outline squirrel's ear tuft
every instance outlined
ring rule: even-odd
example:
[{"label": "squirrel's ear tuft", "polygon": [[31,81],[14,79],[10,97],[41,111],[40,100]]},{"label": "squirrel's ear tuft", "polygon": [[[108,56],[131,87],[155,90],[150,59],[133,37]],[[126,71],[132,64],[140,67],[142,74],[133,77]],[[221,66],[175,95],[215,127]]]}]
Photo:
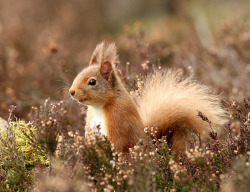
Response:
[{"label": "squirrel's ear tuft", "polygon": [[113,82],[114,80],[114,71],[112,65],[109,61],[105,61],[101,64],[100,71],[100,72],[105,79],[110,82]]},{"label": "squirrel's ear tuft", "polygon": [[108,61],[112,64],[116,64],[114,63],[118,60],[117,51],[116,47],[114,43],[110,43],[112,44],[105,45],[103,51],[103,56],[102,61]]},{"label": "squirrel's ear tuft", "polygon": [[106,43],[102,42],[98,44],[93,52],[93,53],[90,60],[89,65],[98,64],[100,64],[101,63],[103,54],[104,46],[104,44]]},{"label": "squirrel's ear tuft", "polygon": [[102,60],[100,68],[100,72],[105,79],[111,83],[114,83],[115,79],[114,69],[116,61],[118,60],[118,58],[115,44],[113,42],[112,44],[104,45],[103,49]]}]

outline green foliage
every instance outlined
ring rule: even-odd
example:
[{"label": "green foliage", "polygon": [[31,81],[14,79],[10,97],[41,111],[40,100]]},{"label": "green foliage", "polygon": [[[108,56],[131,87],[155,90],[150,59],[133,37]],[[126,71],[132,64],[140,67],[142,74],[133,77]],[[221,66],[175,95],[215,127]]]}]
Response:
[{"label": "green foliage", "polygon": [[[49,160],[43,149],[42,149],[37,146],[35,146],[30,142],[29,137],[33,137],[34,135],[35,127],[30,122],[26,123],[26,122],[22,120],[17,120],[19,121],[12,121],[9,123],[12,128],[13,132],[15,136],[16,143],[15,144],[18,151],[22,152],[26,166],[33,166],[36,164],[48,165],[49,164]],[[3,132],[3,139],[6,138],[6,131],[5,134]]]},{"label": "green foliage", "polygon": [[0,188],[4,191],[12,191],[16,190],[23,191],[27,190],[33,182],[34,176],[34,167],[37,165],[48,166],[49,162],[48,158],[44,151],[38,147],[31,144],[28,138],[33,134],[35,128],[33,127],[31,123],[27,123],[21,120],[17,121],[11,121],[5,126],[0,129],[0,159],[1,157],[0,166],[0,170],[1,174],[0,181]]}]

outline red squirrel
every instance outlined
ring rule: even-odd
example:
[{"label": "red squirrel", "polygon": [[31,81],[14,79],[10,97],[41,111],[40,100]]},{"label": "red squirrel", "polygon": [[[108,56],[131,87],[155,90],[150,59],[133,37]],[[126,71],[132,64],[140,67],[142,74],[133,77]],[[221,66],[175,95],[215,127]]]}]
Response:
[{"label": "red squirrel", "polygon": [[226,112],[221,106],[219,97],[211,93],[207,86],[202,85],[190,77],[180,78],[177,71],[173,70],[161,70],[147,76],[140,96],[134,97],[126,90],[117,73],[115,66],[118,58],[115,44],[111,44],[99,43],[95,49],[90,60],[89,65],[78,74],[69,90],[71,97],[84,105],[88,106],[86,124],[88,130],[99,125],[101,134],[105,135],[113,143],[114,147],[125,153],[141,139],[145,141],[146,135],[143,128],[157,127],[156,137],[158,138],[171,135],[172,145],[172,149],[178,152],[185,151],[188,139],[187,127],[202,137],[206,137],[210,125],[197,116],[199,110],[206,115],[213,124],[213,128],[219,128],[226,123]]}]

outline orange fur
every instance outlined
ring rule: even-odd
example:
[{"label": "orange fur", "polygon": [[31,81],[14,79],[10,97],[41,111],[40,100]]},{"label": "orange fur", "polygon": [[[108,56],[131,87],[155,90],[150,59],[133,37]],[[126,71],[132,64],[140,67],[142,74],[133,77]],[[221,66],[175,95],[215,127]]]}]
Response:
[{"label": "orange fur", "polygon": [[[139,139],[147,139],[143,128],[157,126],[158,130],[157,135],[158,138],[164,135],[171,137],[172,147],[176,152],[185,150],[188,139],[187,127],[204,137],[206,137],[209,125],[196,115],[200,111],[207,116],[217,130],[226,122],[225,112],[220,105],[219,99],[216,95],[212,94],[206,86],[200,84],[189,77],[185,78],[180,77],[176,71],[172,70],[156,72],[146,78],[143,90],[140,94],[140,97],[134,98],[127,92],[116,72],[115,65],[118,59],[116,52],[116,48],[114,44],[106,45],[102,43],[95,48],[88,67],[78,74],[70,88],[70,92],[76,100],[85,105],[91,106],[87,113],[87,123],[89,130],[94,122],[100,122],[105,130],[102,130],[114,145],[117,148],[124,152],[137,143]],[[88,84],[90,79],[96,80],[96,85],[91,85]],[[134,99],[139,104],[135,104]]]},{"label": "orange fur", "polygon": [[142,128],[143,128],[140,117],[136,108],[135,104],[134,104],[132,99],[125,98],[121,97],[116,100],[112,101],[111,101],[105,105],[105,114],[108,121],[107,122],[107,127],[108,131],[107,135],[110,140],[115,146],[117,148],[124,152],[135,145],[138,141],[140,139],[145,139],[145,135]]}]

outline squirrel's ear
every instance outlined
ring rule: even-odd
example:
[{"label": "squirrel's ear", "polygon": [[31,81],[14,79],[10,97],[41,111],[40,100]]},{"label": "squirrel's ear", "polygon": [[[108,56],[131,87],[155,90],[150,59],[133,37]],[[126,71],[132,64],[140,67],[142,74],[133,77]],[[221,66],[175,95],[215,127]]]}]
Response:
[{"label": "squirrel's ear", "polygon": [[114,83],[115,78],[114,69],[115,68],[113,68],[118,59],[116,48],[115,44],[113,43],[106,45],[103,49],[102,60],[100,68],[100,72],[104,78],[108,81],[112,83]]},{"label": "squirrel's ear", "polygon": [[109,61],[105,61],[101,64],[100,71],[100,72],[105,79],[110,82],[114,81],[114,71],[112,65]]},{"label": "squirrel's ear", "polygon": [[101,42],[103,43],[98,44],[93,52],[93,53],[90,60],[89,65],[97,64],[101,63],[103,52],[104,46],[104,42]]}]

